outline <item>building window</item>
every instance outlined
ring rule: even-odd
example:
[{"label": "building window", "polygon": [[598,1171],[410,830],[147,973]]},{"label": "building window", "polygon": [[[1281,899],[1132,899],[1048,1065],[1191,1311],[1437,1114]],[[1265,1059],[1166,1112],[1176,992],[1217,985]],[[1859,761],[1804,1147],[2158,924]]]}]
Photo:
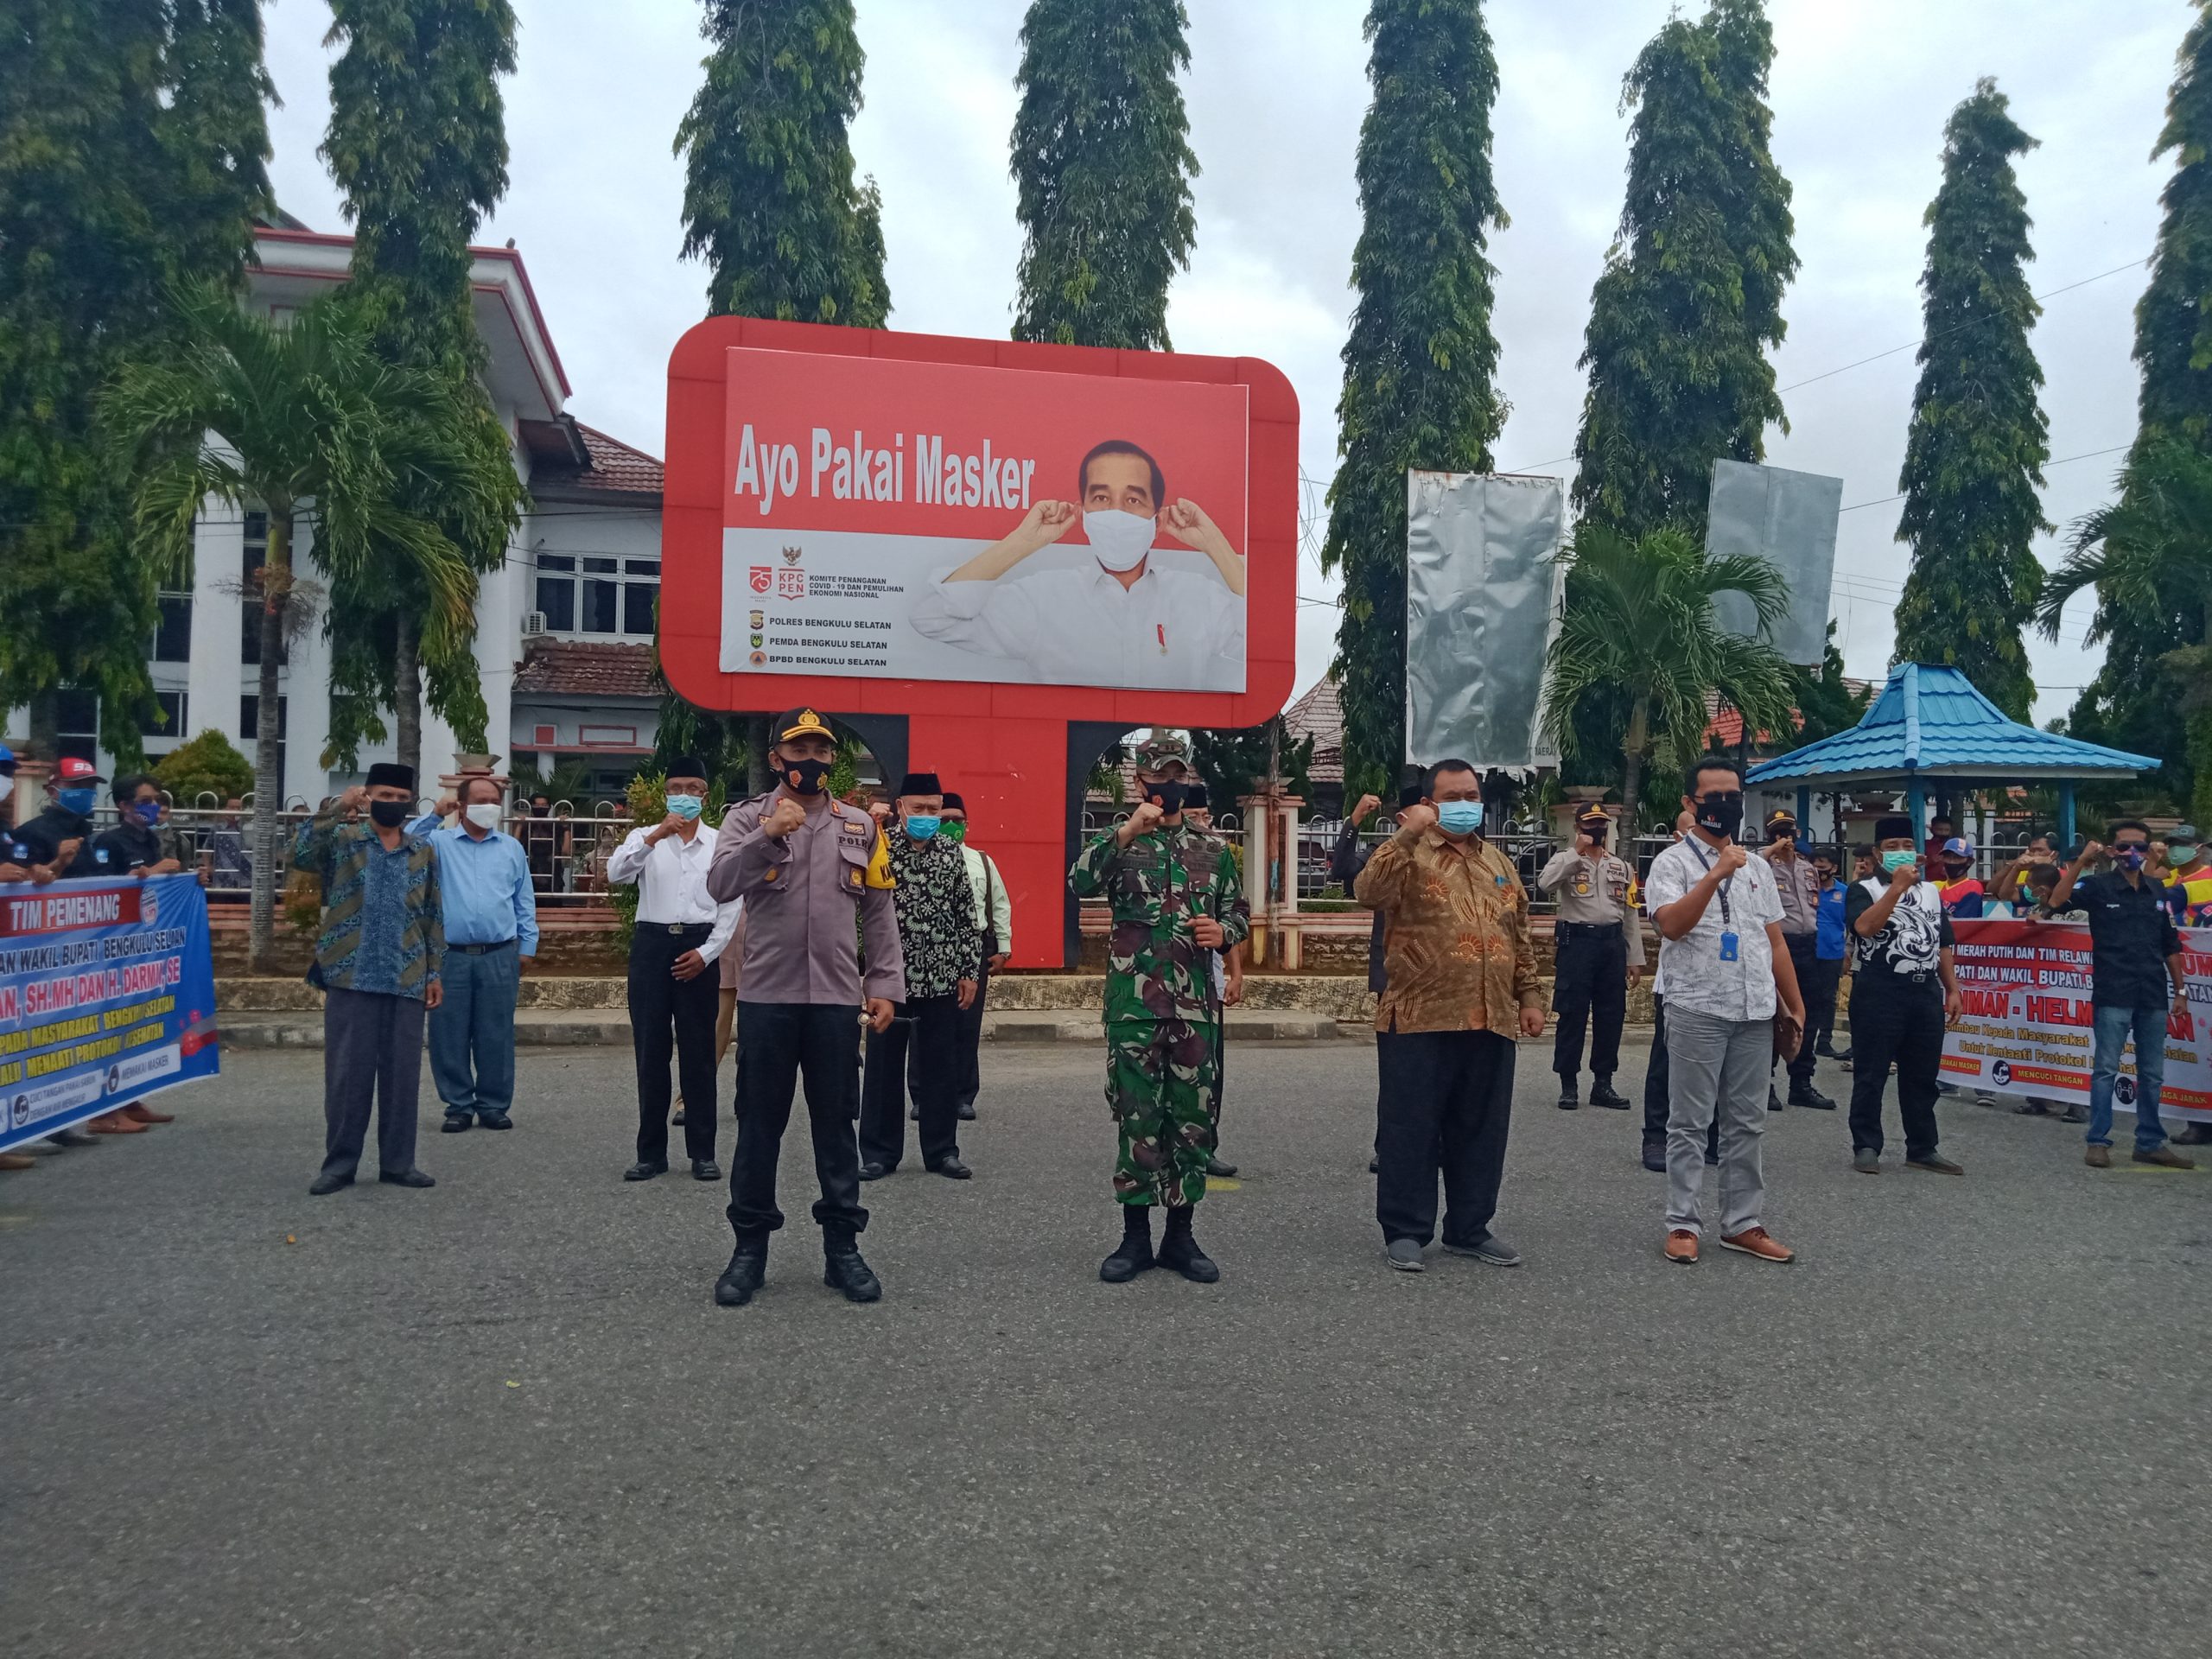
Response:
[{"label": "building window", "polygon": [[164,721],[160,729],[145,734],[146,742],[172,743],[185,735],[188,709],[188,695],[183,690],[160,690],[156,692],[156,700]]},{"label": "building window", "polygon": [[536,605],[550,632],[651,639],[653,635],[661,562],[654,558],[621,559],[612,556],[540,553],[537,557]]},{"label": "building window", "polygon": [[60,756],[78,758],[98,765],[99,700],[97,693],[89,690],[63,689],[55,694],[58,753]]},{"label": "building window", "polygon": [[189,662],[192,601],[190,594],[163,593],[158,596],[159,618],[152,645],[151,658],[156,662],[181,663]]},{"label": "building window", "polygon": [[[266,563],[268,543],[267,513],[257,510],[246,512],[244,518],[244,554],[241,586],[241,664],[257,666],[260,661],[260,635],[262,611],[260,575]],[[278,666],[289,665],[289,642],[280,644]]]},{"label": "building window", "polygon": [[558,632],[572,632],[575,627],[575,559],[570,556],[540,554],[537,559],[536,608],[544,616],[547,630]]}]

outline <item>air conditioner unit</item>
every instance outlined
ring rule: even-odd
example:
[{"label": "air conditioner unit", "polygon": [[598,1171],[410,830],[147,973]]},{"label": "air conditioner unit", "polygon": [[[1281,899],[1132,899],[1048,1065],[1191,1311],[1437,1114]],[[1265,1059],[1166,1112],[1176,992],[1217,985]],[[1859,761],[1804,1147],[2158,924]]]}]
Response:
[{"label": "air conditioner unit", "polygon": [[519,632],[524,638],[543,635],[548,632],[544,613],[537,611],[523,613]]}]

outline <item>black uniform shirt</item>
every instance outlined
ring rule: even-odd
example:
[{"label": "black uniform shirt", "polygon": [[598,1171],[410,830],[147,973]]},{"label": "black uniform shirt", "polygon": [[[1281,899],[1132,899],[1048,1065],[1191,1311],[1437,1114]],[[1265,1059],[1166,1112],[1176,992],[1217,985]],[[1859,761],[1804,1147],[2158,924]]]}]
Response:
[{"label": "black uniform shirt", "polygon": [[134,874],[163,860],[166,855],[159,830],[128,812],[121,821],[93,839],[79,854],[68,874],[75,878],[103,878]]},{"label": "black uniform shirt", "polygon": [[2164,960],[2181,950],[2179,938],[2159,883],[2146,876],[2133,886],[2117,871],[2083,877],[2074,885],[2072,903],[2087,912],[2093,950],[2093,1005],[2101,1007],[2147,1007],[2166,1006],[2172,995]]},{"label": "black uniform shirt", "polygon": [[88,838],[92,831],[90,820],[54,803],[48,805],[44,810],[3,833],[9,841],[10,861],[28,865],[48,865],[57,860],[63,840]]}]

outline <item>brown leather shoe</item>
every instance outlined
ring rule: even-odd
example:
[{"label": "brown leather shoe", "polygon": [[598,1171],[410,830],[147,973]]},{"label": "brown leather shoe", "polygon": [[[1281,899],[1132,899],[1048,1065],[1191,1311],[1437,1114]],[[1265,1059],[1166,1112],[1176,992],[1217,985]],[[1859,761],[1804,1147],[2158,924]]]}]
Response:
[{"label": "brown leather shoe", "polygon": [[1685,1230],[1672,1230],[1668,1233],[1662,1247],[1662,1254],[1667,1261],[1681,1265],[1694,1265],[1698,1260],[1700,1240],[1696,1233]]},{"label": "brown leather shoe", "polygon": [[2196,1167],[2195,1160],[2186,1154],[2175,1151],[2168,1145],[2163,1145],[2149,1152],[2136,1150],[2132,1154],[2132,1162],[2180,1169],[2192,1169]]},{"label": "brown leather shoe", "polygon": [[39,1160],[36,1157],[23,1154],[10,1152],[0,1154],[0,1171],[17,1171],[29,1169],[35,1166]]},{"label": "brown leather shoe", "polygon": [[117,1135],[145,1133],[149,1126],[131,1120],[118,1110],[90,1120],[83,1126],[88,1134]]},{"label": "brown leather shoe", "polygon": [[175,1121],[174,1115],[156,1111],[141,1103],[133,1103],[122,1109],[123,1115],[137,1122],[148,1125],[169,1123]]},{"label": "brown leather shoe", "polygon": [[1774,1240],[1763,1227],[1754,1227],[1735,1236],[1722,1238],[1721,1243],[1724,1249],[1751,1255],[1759,1259],[1784,1265],[1794,1260],[1794,1252]]},{"label": "brown leather shoe", "polygon": [[2091,1144],[2085,1148],[2084,1164],[2092,1168],[2107,1168],[2110,1166],[2110,1148],[2105,1146]]}]

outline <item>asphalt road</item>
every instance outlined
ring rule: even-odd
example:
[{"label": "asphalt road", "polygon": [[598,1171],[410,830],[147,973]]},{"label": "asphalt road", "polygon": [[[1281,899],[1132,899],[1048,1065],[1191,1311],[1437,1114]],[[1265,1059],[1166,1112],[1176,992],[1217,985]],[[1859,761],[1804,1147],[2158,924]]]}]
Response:
[{"label": "asphalt road", "polygon": [[1094,1271],[1117,1234],[1096,1053],[990,1052],[965,1186],[908,1169],[868,1191],[883,1304],[851,1307],[822,1286],[801,1136],[786,1143],[784,1231],[754,1306],[717,1310],[709,1290],[729,1248],[718,1188],[620,1183],[632,1129],[626,1058],[598,1051],[526,1054],[514,1134],[423,1138],[434,1192],[367,1186],[310,1201],[320,1141],[319,1055],[234,1055],[221,1081],[176,1094],[179,1122],[0,1179],[0,1652],[34,1656],[1158,1655],[2202,1655],[2212,1637],[2212,1457],[2208,1451],[2212,1175],[2083,1168],[2075,1130],[1946,1103],[1946,1144],[1968,1177],[1854,1176],[1838,1117],[1791,1110],[1768,1136],[1772,1228],[1802,1254],[1785,1269],[1723,1255],[1686,1271],[1659,1260],[1660,1179],[1639,1169],[1630,1115],[1553,1109],[1542,1050],[1526,1046],[1501,1228],[1528,1256],[1517,1271],[1440,1256],[1418,1278],[1386,1270],[1370,1211],[1371,1050],[1252,1046],[1232,1056],[1226,1147],[1246,1176],[1202,1207],[1198,1231],[1225,1271],[1212,1288],[1160,1274],[1111,1288]]}]

